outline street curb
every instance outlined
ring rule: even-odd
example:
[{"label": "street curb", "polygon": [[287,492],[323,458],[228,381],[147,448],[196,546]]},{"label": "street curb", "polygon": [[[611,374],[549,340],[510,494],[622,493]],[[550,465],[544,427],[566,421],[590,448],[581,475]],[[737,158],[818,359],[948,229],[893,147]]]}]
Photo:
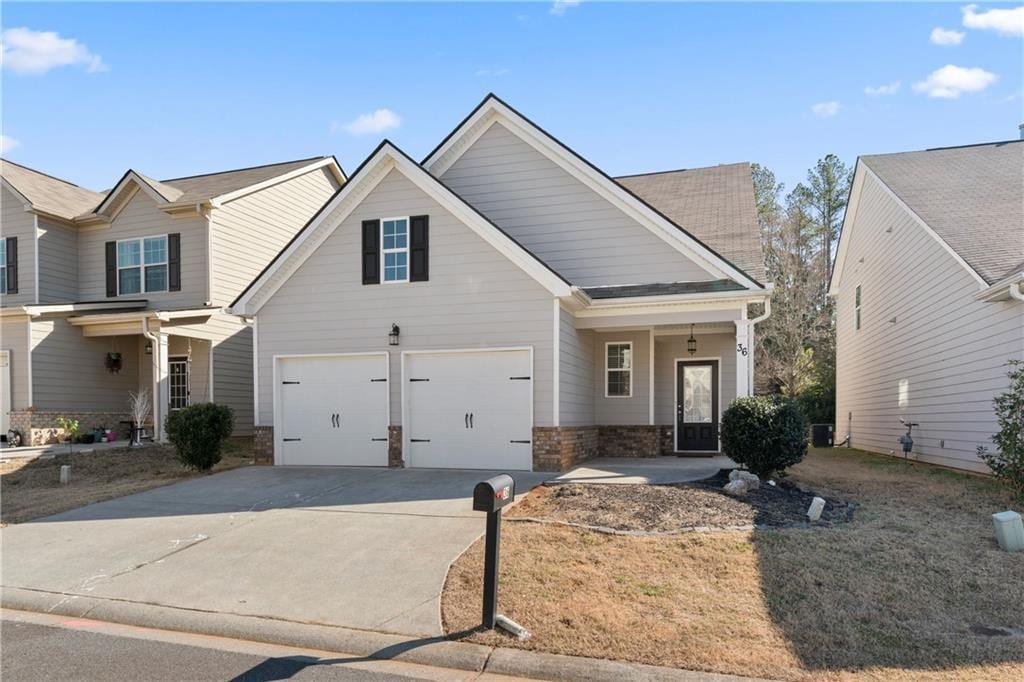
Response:
[{"label": "street curb", "polygon": [[549,680],[583,680],[595,682],[617,682],[624,679],[649,682],[736,682],[750,678],[687,671],[671,668],[487,646],[448,640],[441,636],[416,638],[393,634],[251,616],[237,615],[18,588],[4,587],[0,596],[0,608],[47,613],[137,626],[351,654],[379,660],[394,660],[431,666]]}]

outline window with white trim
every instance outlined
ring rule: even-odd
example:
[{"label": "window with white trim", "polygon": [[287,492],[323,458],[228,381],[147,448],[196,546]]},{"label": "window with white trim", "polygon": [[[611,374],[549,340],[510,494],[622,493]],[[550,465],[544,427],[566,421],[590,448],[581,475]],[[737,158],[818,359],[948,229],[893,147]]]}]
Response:
[{"label": "window with white trim", "polygon": [[855,289],[854,319],[855,325],[855,329],[858,330],[861,328],[861,287],[859,284]]},{"label": "window with white trim", "polygon": [[0,294],[7,294],[7,246],[5,238],[0,238]]},{"label": "window with white trim", "polygon": [[606,397],[630,397],[632,393],[632,342],[608,342],[606,346]]},{"label": "window with white trim", "polygon": [[383,275],[383,282],[409,282],[409,277],[408,261],[409,257],[409,237],[408,233],[409,221],[407,217],[381,219],[381,267]]},{"label": "window with white trim", "polygon": [[122,295],[168,291],[168,242],[167,235],[160,236],[117,241],[117,267],[118,295]]}]

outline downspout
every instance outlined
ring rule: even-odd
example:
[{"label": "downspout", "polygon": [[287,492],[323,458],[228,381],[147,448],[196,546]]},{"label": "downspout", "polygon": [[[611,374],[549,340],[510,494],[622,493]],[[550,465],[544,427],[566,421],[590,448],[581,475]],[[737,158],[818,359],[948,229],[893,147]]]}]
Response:
[{"label": "downspout", "polygon": [[[762,315],[748,321],[751,340],[756,342],[754,326],[758,323],[768,319],[771,314],[771,299],[770,297],[765,300],[765,309]],[[754,395],[754,345],[753,341],[750,345],[748,377],[749,384],[748,391],[748,395]]]},{"label": "downspout", "polygon": [[1021,283],[1011,283],[1008,290],[1011,298],[1024,302],[1024,293],[1021,289]]}]

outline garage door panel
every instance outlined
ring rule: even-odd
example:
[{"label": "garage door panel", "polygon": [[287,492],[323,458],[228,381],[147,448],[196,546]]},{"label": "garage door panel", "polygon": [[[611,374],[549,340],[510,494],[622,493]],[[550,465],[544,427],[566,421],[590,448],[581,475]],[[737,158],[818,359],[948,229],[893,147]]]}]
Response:
[{"label": "garage door panel", "polygon": [[418,467],[530,470],[532,465],[532,444],[512,441],[529,441],[532,437],[532,408],[531,355],[529,350],[499,351],[482,350],[445,353],[411,353],[403,357],[407,378],[422,380],[407,382],[403,429],[407,431],[408,464]]},{"label": "garage door panel", "polygon": [[387,357],[381,354],[284,358],[279,359],[280,386],[277,396],[280,401],[281,457],[279,463],[293,465],[330,465],[387,466],[388,404]]}]

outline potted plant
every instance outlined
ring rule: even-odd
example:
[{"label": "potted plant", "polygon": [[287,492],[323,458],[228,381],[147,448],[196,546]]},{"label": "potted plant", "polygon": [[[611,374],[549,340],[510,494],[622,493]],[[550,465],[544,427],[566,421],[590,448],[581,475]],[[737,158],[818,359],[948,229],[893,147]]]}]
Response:
[{"label": "potted plant", "polygon": [[73,445],[78,435],[80,427],[79,420],[69,418],[62,415],[54,419],[57,425],[63,432],[71,449],[73,450]]},{"label": "potted plant", "polygon": [[144,432],[143,426],[150,413],[151,405],[149,393],[147,389],[142,389],[138,392],[129,392],[129,410],[132,416],[133,425],[130,435],[130,446],[139,448],[142,444],[142,439]]},{"label": "potted plant", "polygon": [[121,352],[108,352],[106,355],[105,366],[110,373],[117,373],[122,369],[123,363]]}]

